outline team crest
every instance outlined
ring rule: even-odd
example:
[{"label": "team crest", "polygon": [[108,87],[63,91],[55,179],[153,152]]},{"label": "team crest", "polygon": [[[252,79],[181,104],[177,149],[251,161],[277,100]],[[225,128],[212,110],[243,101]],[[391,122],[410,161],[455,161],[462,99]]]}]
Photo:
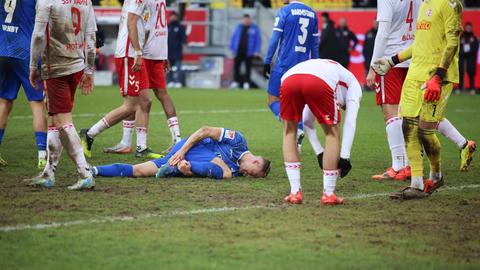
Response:
[{"label": "team crest", "polygon": [[224,137],[229,139],[232,140],[235,138],[235,131],[227,130],[226,129]]}]

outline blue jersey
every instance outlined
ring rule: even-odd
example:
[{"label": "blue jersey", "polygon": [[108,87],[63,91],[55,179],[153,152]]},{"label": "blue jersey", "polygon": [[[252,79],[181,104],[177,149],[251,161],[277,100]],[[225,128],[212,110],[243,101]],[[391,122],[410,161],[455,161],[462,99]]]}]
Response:
[{"label": "blue jersey", "polygon": [[265,61],[266,64],[270,64],[277,48],[279,48],[278,55],[273,71],[275,71],[283,73],[295,65],[311,58],[318,58],[318,40],[319,36],[317,15],[310,7],[300,2],[294,1],[280,9],[276,17],[272,36]]},{"label": "blue jersey", "polygon": [[30,43],[34,25],[36,0],[2,0],[0,3],[0,22],[1,26],[0,31],[0,57],[11,57],[19,59],[29,59],[30,55]]}]

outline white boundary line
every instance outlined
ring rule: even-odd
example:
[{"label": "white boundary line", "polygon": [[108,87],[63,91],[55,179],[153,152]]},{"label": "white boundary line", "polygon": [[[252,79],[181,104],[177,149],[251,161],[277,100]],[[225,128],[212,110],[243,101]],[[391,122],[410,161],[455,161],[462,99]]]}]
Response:
[{"label": "white boundary line", "polygon": [[[267,112],[271,110],[267,109],[262,109],[230,109],[208,110],[189,110],[177,111],[178,115],[197,114],[218,114],[239,113],[248,113],[263,112]],[[105,115],[105,113],[82,113],[78,114],[73,114],[73,118],[84,118],[97,117],[101,117]],[[32,115],[16,115],[10,117],[11,119],[18,120],[32,119]],[[151,111],[149,115],[164,115],[164,111],[155,112]]]},{"label": "white boundary line", "polygon": [[[133,221],[137,221],[159,217],[169,217],[188,216],[212,213],[222,213],[254,209],[277,208],[274,206],[259,206],[232,207],[210,208],[182,211],[174,211],[162,214],[150,213],[134,216],[115,216],[96,219],[77,220],[64,222],[58,222],[38,224],[21,224],[9,226],[4,226],[0,227],[0,232],[5,232],[29,230],[38,230],[63,227],[67,227],[76,225],[95,224],[100,224],[112,222]],[[370,198],[387,196],[389,193],[369,193],[365,194],[360,194],[349,197],[345,199],[351,200],[366,199]],[[454,190],[473,189],[480,188],[480,184],[473,184],[469,185],[443,187],[441,190]]]}]

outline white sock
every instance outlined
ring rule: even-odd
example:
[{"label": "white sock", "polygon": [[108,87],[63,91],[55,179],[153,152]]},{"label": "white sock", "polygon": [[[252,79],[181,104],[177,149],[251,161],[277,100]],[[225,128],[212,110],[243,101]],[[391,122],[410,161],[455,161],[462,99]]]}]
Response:
[{"label": "white sock", "polygon": [[123,120],[123,135],[120,143],[123,145],[130,146],[131,146],[132,140],[133,129],[135,124],[135,120],[129,121],[131,120]]},{"label": "white sock", "polygon": [[299,162],[285,162],[285,167],[289,182],[290,182],[291,189],[291,193],[295,194],[296,193],[301,189],[300,179],[300,175],[301,163]]},{"label": "white sock", "polygon": [[77,167],[77,170],[81,178],[86,178],[91,176],[88,166],[88,164],[85,158],[83,149],[80,138],[74,126],[70,123],[63,126],[60,132],[60,138],[64,147],[65,147],[70,157]]},{"label": "white sock", "polygon": [[411,179],[411,184],[410,186],[414,188],[421,189],[419,190],[424,190],[424,186],[423,177],[421,176],[412,176]]},{"label": "white sock", "polygon": [[139,148],[142,150],[146,148],[147,148],[147,128],[143,127],[136,127],[137,141],[137,148]]},{"label": "white sock", "polygon": [[48,127],[47,138],[47,164],[44,169],[43,174],[48,177],[54,177],[55,171],[60,159],[63,148],[60,138],[59,130],[54,126]]},{"label": "white sock", "polygon": [[318,138],[315,128],[311,128],[304,124],[304,131],[314,151],[316,155],[318,155],[324,151],[324,149],[321,144]]},{"label": "white sock", "polygon": [[[38,153],[38,158],[41,159],[46,159],[47,157],[47,151],[45,150],[39,150]],[[48,134],[47,135],[48,137]]]},{"label": "white sock", "polygon": [[457,146],[461,151],[467,142],[466,138],[454,127],[448,119],[445,119],[438,123],[437,129],[441,134],[457,145]]},{"label": "white sock", "polygon": [[93,138],[102,132],[106,129],[110,127],[110,126],[105,117],[103,118],[91,127],[87,133],[88,136],[92,138]]},{"label": "white sock", "polygon": [[392,163],[392,167],[395,171],[399,171],[401,169],[405,167],[406,155],[405,143],[403,135],[402,124],[402,119],[398,117],[394,117],[387,120],[386,124],[386,128],[387,138],[389,146],[391,153]]},{"label": "white sock", "polygon": [[430,179],[435,180],[441,180],[442,176],[442,173],[440,172],[435,172],[437,173],[430,171],[429,176]]},{"label": "white sock", "polygon": [[328,196],[332,195],[334,193],[336,185],[336,182],[339,175],[339,170],[324,170],[323,173],[323,179],[324,193]]},{"label": "white sock", "polygon": [[167,121],[168,126],[170,130],[172,138],[172,143],[174,144],[181,140],[180,130],[178,118],[176,116],[169,118]]}]

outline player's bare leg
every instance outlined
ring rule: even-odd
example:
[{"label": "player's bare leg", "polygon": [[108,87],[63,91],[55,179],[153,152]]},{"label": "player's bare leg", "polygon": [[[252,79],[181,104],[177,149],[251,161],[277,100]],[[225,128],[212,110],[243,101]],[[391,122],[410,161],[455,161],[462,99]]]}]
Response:
[{"label": "player's bare leg", "polygon": [[323,169],[323,155],[324,149],[321,144],[319,140],[316,132],[315,123],[316,120],[313,114],[308,107],[307,105],[304,109],[302,116],[303,119],[304,131],[317,157],[317,160],[320,168]]},{"label": "player's bare leg", "polygon": [[398,104],[382,104],[382,110],[386,126],[387,138],[391,154],[392,165],[384,173],[372,176],[372,179],[377,180],[396,180],[403,181],[410,177],[410,170],[406,153],[405,144],[402,128],[402,119],[398,117]]},{"label": "player's bare leg", "polygon": [[47,161],[47,153],[46,149],[47,145],[47,123],[45,115],[46,115],[45,109],[45,105],[44,101],[30,101],[29,104],[31,108],[32,112],[33,120],[33,127],[35,134],[37,142],[38,156],[38,163],[37,167],[42,170],[45,168]]},{"label": "player's bare leg", "polygon": [[137,143],[136,148],[135,157],[146,157],[152,159],[160,158],[162,155],[154,153],[147,147],[147,137],[148,127],[149,115],[151,108],[152,101],[149,94],[149,90],[143,90],[140,94],[139,105],[136,111],[135,118],[135,122],[137,139]]},{"label": "player's bare leg", "polygon": [[[280,116],[280,99],[279,97],[268,94],[268,105],[272,112],[279,121],[283,121],[282,120]],[[297,147],[300,152],[303,140],[305,136],[303,129],[303,125],[301,121],[299,126],[297,123],[297,139],[296,137],[297,143]]]},{"label": "player's bare leg", "polygon": [[296,121],[291,121],[283,120],[283,147],[282,145],[284,162],[286,171],[291,188],[290,193],[284,200],[288,203],[297,204],[301,204],[303,200],[302,196],[300,179],[300,175],[301,163],[296,141],[297,132],[298,124]]},{"label": "player's bare leg", "polygon": [[[8,117],[12,109],[13,105],[13,101],[0,98],[0,147],[3,140],[4,132],[7,125]],[[8,164],[1,156],[1,151],[0,154],[0,168],[1,166],[5,166]]]},{"label": "player's bare leg", "polygon": [[158,100],[161,102],[163,108],[167,119],[167,123],[171,133],[172,140],[172,144],[176,144],[177,142],[181,140],[180,129],[175,107],[173,101],[168,93],[167,89],[162,89],[156,88],[158,89],[153,89],[153,91]]},{"label": "player's bare leg", "polygon": [[336,196],[334,192],[335,190],[337,178],[339,177],[340,173],[338,167],[338,163],[340,156],[340,133],[338,124],[332,125],[328,125],[322,124],[322,127],[325,133],[325,147],[323,157],[323,183],[324,189],[321,201],[325,205],[331,205],[342,204],[344,201],[344,199]]},{"label": "player's bare leg", "polygon": [[111,111],[104,117],[89,129],[81,129],[81,137],[85,155],[88,157],[91,157],[91,149],[93,144],[93,140],[95,136],[96,136],[105,130],[116,124],[130,115],[135,113],[138,107],[139,100],[139,96],[125,96],[123,99],[123,104],[115,109]]},{"label": "player's bare leg", "polygon": [[453,125],[449,120],[446,118],[439,122],[436,128],[441,134],[454,143],[455,143],[460,151],[460,171],[466,171],[470,165],[473,158],[473,155],[476,150],[476,141],[466,139]]}]

